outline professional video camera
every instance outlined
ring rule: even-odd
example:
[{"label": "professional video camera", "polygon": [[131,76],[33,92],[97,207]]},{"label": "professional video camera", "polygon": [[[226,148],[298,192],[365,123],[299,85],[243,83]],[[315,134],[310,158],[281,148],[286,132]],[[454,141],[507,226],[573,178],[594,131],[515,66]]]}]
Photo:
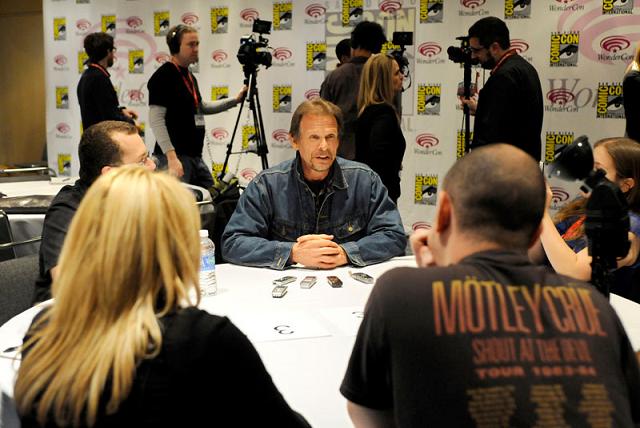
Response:
[{"label": "professional video camera", "polygon": [[[460,36],[455,39],[460,41],[460,47],[451,46],[447,48],[447,52],[449,59],[455,63],[459,63],[463,65],[464,70],[463,79],[463,88],[462,95],[465,99],[469,99],[471,96],[471,66],[478,64],[478,60],[472,58],[472,51],[469,42],[469,36]],[[467,153],[471,142],[470,119],[470,110],[468,105],[464,103],[463,108],[464,149],[465,153]]]},{"label": "professional video camera", "polygon": [[448,47],[447,52],[449,59],[455,63],[474,65],[478,63],[478,61],[473,59],[468,36],[461,36],[456,38],[456,40],[460,40],[460,47],[450,46]]},{"label": "professional video camera", "polygon": [[413,32],[394,32],[393,35],[392,42],[394,46],[398,46],[401,48],[386,52],[387,54],[393,57],[398,64],[403,75],[408,83],[405,88],[404,82],[402,92],[411,87],[411,78],[408,58],[405,56],[406,46],[413,46]]},{"label": "professional video camera", "polygon": [[586,208],[585,233],[588,239],[588,252],[592,259],[592,272],[591,283],[603,294],[608,298],[610,286],[613,282],[613,271],[617,266],[616,258],[625,256],[628,252],[630,245],[628,234],[630,225],[628,204],[622,192],[618,186],[605,178],[605,172],[601,169],[593,170],[594,160],[592,151],[587,137],[583,135],[577,138],[572,144],[560,146],[555,153],[555,161],[549,165],[549,177],[555,177],[567,181],[584,180],[580,190],[590,193]]},{"label": "professional video camera", "polygon": [[237,55],[238,60],[245,67],[245,74],[247,68],[252,69],[256,69],[258,65],[262,65],[269,69],[272,63],[272,56],[268,49],[269,40],[262,36],[265,34],[270,34],[271,22],[257,19],[253,23],[252,32],[258,34],[257,39],[254,33],[249,36],[245,36],[240,39],[240,46]]}]

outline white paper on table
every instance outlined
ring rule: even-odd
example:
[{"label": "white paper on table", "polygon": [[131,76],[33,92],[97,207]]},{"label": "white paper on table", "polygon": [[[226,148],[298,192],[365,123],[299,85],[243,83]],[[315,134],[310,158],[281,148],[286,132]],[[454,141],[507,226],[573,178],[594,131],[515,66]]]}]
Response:
[{"label": "white paper on table", "polygon": [[304,313],[297,311],[283,311],[276,313],[259,313],[231,315],[229,319],[253,342],[257,342],[300,339],[317,337],[330,336],[330,332],[315,319]]},{"label": "white paper on table", "polygon": [[364,309],[362,306],[354,306],[350,307],[327,308],[320,310],[321,315],[337,327],[342,334],[349,336],[355,336],[357,333],[363,317]]}]

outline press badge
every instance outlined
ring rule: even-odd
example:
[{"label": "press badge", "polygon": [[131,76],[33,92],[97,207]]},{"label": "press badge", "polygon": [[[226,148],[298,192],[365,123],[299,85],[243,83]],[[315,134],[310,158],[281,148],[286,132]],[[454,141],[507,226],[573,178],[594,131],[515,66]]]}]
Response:
[{"label": "press badge", "polygon": [[203,114],[195,114],[194,116],[195,126],[198,127],[205,127],[205,123],[204,116]]}]

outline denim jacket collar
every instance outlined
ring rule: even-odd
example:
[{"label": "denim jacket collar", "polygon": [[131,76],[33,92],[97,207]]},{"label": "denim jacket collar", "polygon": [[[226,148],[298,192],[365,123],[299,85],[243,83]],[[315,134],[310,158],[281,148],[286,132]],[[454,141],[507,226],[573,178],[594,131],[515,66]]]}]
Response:
[{"label": "denim jacket collar", "polygon": [[[340,167],[336,159],[332,165],[332,169],[329,174],[329,182],[327,188],[332,188],[336,190],[344,190],[348,188],[348,184]],[[292,171],[299,182],[303,184],[308,187],[303,175],[302,168],[302,163],[300,157],[299,152],[296,151],[296,156],[294,161],[292,164]]]}]

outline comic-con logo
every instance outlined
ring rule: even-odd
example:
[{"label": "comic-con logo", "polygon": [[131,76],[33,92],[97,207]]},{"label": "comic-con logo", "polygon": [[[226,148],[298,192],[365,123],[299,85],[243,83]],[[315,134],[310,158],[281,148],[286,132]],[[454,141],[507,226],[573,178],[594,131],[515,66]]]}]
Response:
[{"label": "comic-con logo", "polygon": [[247,151],[257,151],[256,135],[256,131],[254,126],[248,125],[243,125],[242,130],[242,150]]},{"label": "comic-con logo", "polygon": [[290,147],[289,136],[289,132],[284,129],[276,129],[272,134],[273,144],[271,144],[275,147],[282,148],[286,148]]},{"label": "comic-con logo", "polygon": [[154,12],[154,36],[158,37],[159,36],[166,36],[170,27],[170,11],[160,11],[158,12]]},{"label": "comic-con logo", "polygon": [[71,128],[68,123],[63,122],[61,122],[56,125],[56,135],[55,133],[56,138],[63,139],[71,139],[72,137],[73,136],[69,135]]},{"label": "comic-con logo", "polygon": [[76,21],[76,35],[80,36],[85,35],[88,33],[92,26],[91,22],[86,19],[82,18]]},{"label": "comic-con logo", "polygon": [[632,14],[634,6],[634,0],[602,0],[602,14]]},{"label": "comic-con logo", "polygon": [[310,89],[306,91],[305,91],[304,95],[305,99],[310,100],[311,100],[320,96],[320,93],[318,89]]},{"label": "comic-con logo", "polygon": [[[466,154],[467,150],[467,146],[465,142],[465,130],[459,129],[456,134],[456,160],[460,159]],[[473,139],[473,133],[474,132],[470,131],[469,136],[469,144]]]},{"label": "comic-con logo", "polygon": [[326,70],[326,43],[306,43],[306,70]]},{"label": "comic-con logo", "polygon": [[241,11],[240,14],[241,21],[240,24],[241,27],[251,27],[256,19],[259,19],[259,14],[257,10],[253,8],[246,8]]},{"label": "comic-con logo", "polygon": [[71,176],[71,158],[72,160],[71,154],[65,153],[59,153],[57,157],[58,173],[59,176]]},{"label": "comic-con logo", "polygon": [[77,60],[77,70],[79,74],[82,74],[87,67],[87,65],[89,61],[89,57],[87,53],[83,50],[82,51],[78,51]]},{"label": "comic-con logo", "polygon": [[129,73],[134,74],[144,74],[144,50],[140,49],[133,49],[128,51],[128,69]]},{"label": "comic-con logo", "polygon": [[436,206],[438,184],[438,175],[415,175],[415,184],[414,203],[416,204]]},{"label": "comic-con logo", "polygon": [[596,118],[625,118],[623,104],[622,83],[599,83],[597,93]]},{"label": "comic-con logo", "polygon": [[346,27],[351,26],[355,26],[362,21],[363,13],[363,0],[342,0],[341,16],[341,20],[342,26]]},{"label": "comic-con logo", "polygon": [[278,47],[272,50],[272,55],[273,61],[272,66],[279,67],[290,67],[294,65],[292,60],[293,56],[293,53],[291,49],[287,47]]},{"label": "comic-con logo", "polygon": [[418,84],[417,103],[417,113],[420,115],[440,115],[441,90],[441,84]]},{"label": "comic-con logo", "polygon": [[612,35],[603,38],[600,43],[600,46],[602,50],[598,55],[598,60],[602,62],[623,61],[627,62],[633,60],[633,54],[628,52],[621,52],[628,49],[631,45],[630,39],[621,35]]},{"label": "comic-con logo", "polygon": [[443,14],[444,0],[420,0],[419,11],[420,23],[443,23]]},{"label": "comic-con logo", "polygon": [[555,158],[555,153],[558,148],[562,146],[571,144],[574,139],[574,134],[571,132],[547,132],[545,139],[545,152],[544,157],[545,163],[549,164],[553,162]]},{"label": "comic-con logo", "polygon": [[424,221],[418,221],[412,224],[412,230],[415,231],[423,229],[428,230],[432,229],[432,227],[431,223]]},{"label": "comic-con logo", "polygon": [[122,104],[129,106],[146,106],[146,99],[144,91],[144,84],[139,87],[127,89],[122,90],[120,98]]},{"label": "comic-con logo", "polygon": [[415,58],[418,64],[442,64],[446,62],[441,56],[442,51],[442,47],[436,42],[428,41],[429,42],[424,42],[418,45],[417,50],[419,55]]},{"label": "comic-con logo", "polygon": [[504,9],[504,15],[505,19],[517,19],[530,18],[531,14],[531,0],[505,0]]},{"label": "comic-con logo", "polygon": [[489,11],[482,7],[486,2],[486,0],[460,0],[460,4],[463,8],[458,11],[459,16],[484,16],[489,15]]},{"label": "comic-con logo", "polygon": [[65,17],[53,18],[53,39],[56,41],[66,40],[67,30],[66,19]]},{"label": "comic-con logo", "polygon": [[419,155],[433,155],[437,156],[442,155],[442,151],[438,147],[440,142],[438,138],[434,135],[429,133],[423,133],[416,136],[415,142],[416,146],[414,148],[414,154]]},{"label": "comic-con logo", "polygon": [[306,6],[305,11],[306,18],[305,19],[305,23],[314,23],[323,22],[325,17],[326,11],[326,7],[318,3],[314,3]]},{"label": "comic-con logo", "polygon": [[126,31],[128,33],[138,33],[143,32],[143,19],[137,16],[131,16],[127,18],[126,17],[126,22],[127,26]]},{"label": "comic-con logo", "polygon": [[552,195],[551,200],[551,209],[558,209],[568,201],[570,197],[570,195],[564,188],[556,186],[551,186],[551,191]]},{"label": "comic-con logo", "polygon": [[273,85],[273,112],[283,112],[290,113],[291,111],[292,89],[291,85]]},{"label": "comic-con logo", "polygon": [[292,2],[288,2],[277,2],[273,4],[273,20],[272,24],[274,30],[292,30],[292,12],[293,14]]},{"label": "comic-con logo", "polygon": [[69,109],[69,91],[67,86],[55,86],[55,91],[56,109]]},{"label": "comic-con logo", "polygon": [[112,36],[112,37],[115,36],[116,30],[116,15],[102,15],[101,20],[101,24],[102,32],[104,32]]},{"label": "comic-con logo", "polygon": [[228,7],[214,7],[210,9],[211,31],[212,34],[223,34],[227,33],[228,29]]},{"label": "comic-con logo", "polygon": [[563,33],[552,33],[550,39],[550,66],[556,67],[577,66],[579,50],[579,43],[580,37],[579,32],[567,32]]},{"label": "comic-con logo", "polygon": [[181,15],[181,22],[186,25],[193,27],[196,27],[198,22],[199,22],[199,18],[197,14],[194,12],[187,12]]},{"label": "comic-con logo", "polygon": [[227,98],[229,97],[229,88],[226,84],[225,86],[212,86],[211,91],[211,101],[215,101]]}]

